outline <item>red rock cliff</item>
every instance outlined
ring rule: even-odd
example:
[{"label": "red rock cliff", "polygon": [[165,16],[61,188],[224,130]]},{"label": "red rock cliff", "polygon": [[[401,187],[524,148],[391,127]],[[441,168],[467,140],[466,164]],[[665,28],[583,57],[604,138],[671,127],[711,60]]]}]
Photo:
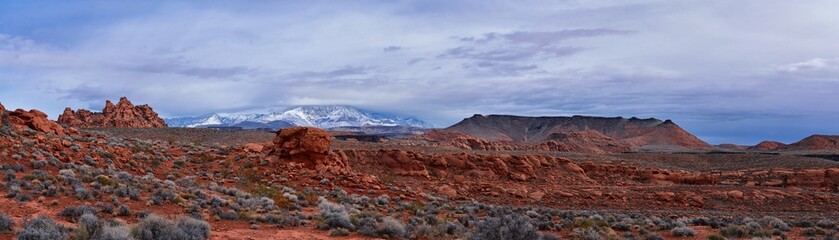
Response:
[{"label": "red rock cliff", "polygon": [[58,119],[58,123],[68,126],[86,128],[112,127],[125,128],[152,128],[167,127],[166,124],[150,106],[146,105],[134,106],[126,97],[122,97],[115,106],[110,100],[106,101],[106,105],[101,113],[93,112],[83,109],[76,111],[67,107]]}]

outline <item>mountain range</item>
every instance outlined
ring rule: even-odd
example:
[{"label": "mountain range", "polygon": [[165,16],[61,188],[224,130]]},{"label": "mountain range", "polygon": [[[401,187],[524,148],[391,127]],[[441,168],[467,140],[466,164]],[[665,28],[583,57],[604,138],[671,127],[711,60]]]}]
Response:
[{"label": "mountain range", "polygon": [[340,127],[385,126],[402,126],[426,128],[432,128],[432,125],[417,118],[388,113],[373,112],[346,105],[311,105],[307,106],[298,106],[282,112],[275,112],[264,114],[242,114],[220,113],[211,113],[193,117],[183,117],[163,119],[171,127],[240,127],[246,129],[268,128],[277,129],[295,126],[312,126],[325,129]]}]

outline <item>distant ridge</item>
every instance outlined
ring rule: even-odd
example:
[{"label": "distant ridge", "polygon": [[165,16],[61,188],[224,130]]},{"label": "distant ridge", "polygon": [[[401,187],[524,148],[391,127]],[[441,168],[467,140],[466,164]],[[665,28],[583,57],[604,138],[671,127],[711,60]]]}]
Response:
[{"label": "distant ridge", "polygon": [[505,115],[483,115],[477,114],[445,129],[449,130],[464,133],[486,141],[501,141],[516,142],[526,144],[536,144],[556,140],[561,136],[568,136],[564,133],[593,131],[620,142],[647,149],[690,149],[701,150],[710,149],[711,146],[680,127],[670,120],[661,120],[653,118],[642,119],[638,118],[580,116],[562,117],[536,117]]},{"label": "distant ridge", "polygon": [[338,127],[388,126],[399,126],[429,128],[433,126],[417,118],[386,113],[373,112],[346,105],[311,105],[307,106],[298,106],[282,112],[276,112],[265,114],[239,114],[213,113],[192,117],[169,118],[164,120],[172,127],[209,127],[213,126],[234,127],[239,127],[247,129],[264,128],[277,129],[295,126],[311,126],[326,129]]}]

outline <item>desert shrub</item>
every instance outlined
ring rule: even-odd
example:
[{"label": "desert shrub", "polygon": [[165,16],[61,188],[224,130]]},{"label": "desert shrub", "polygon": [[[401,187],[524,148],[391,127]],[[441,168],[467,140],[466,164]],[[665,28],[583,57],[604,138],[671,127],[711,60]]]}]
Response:
[{"label": "desert shrub", "polygon": [[31,161],[32,168],[36,169],[40,169],[47,166],[48,162],[45,160],[38,160],[34,161]]},{"label": "desert shrub", "polygon": [[746,222],[746,227],[750,229],[751,230],[762,229],[762,227],[759,223],[755,222],[748,222],[747,224]]},{"label": "desert shrub", "polygon": [[650,232],[643,236],[644,239],[647,240],[665,240],[665,238],[661,237],[661,236],[654,232]]},{"label": "desert shrub", "polygon": [[744,227],[735,225],[731,225],[720,229],[720,234],[723,236],[731,238],[740,238],[744,237],[747,233],[747,231]]},{"label": "desert shrub", "polygon": [[79,205],[77,206],[72,206],[64,208],[60,213],[59,211],[59,216],[65,217],[68,221],[74,222],[79,219],[82,215],[87,214],[91,214],[95,215],[99,212],[93,207],[88,205]]},{"label": "desert shrub", "polygon": [[386,217],[382,219],[382,223],[379,232],[380,236],[383,236],[400,238],[406,235],[405,227],[403,223],[391,217]]},{"label": "desert shrub", "polygon": [[692,228],[688,227],[675,227],[677,228],[673,228],[670,232],[671,236],[678,237],[691,237],[695,235],[695,231]]},{"label": "desert shrub", "polygon": [[759,220],[759,222],[764,226],[770,227],[774,229],[786,232],[791,230],[791,226],[782,220],[774,217],[765,217]]},{"label": "desert shrub", "polygon": [[816,227],[817,226],[824,229],[831,229],[835,227],[835,225],[832,221],[828,220],[820,220],[816,223]]},{"label": "desert shrub", "polygon": [[806,236],[824,235],[825,233],[823,230],[815,228],[807,228],[802,231],[802,234]]},{"label": "desert shrub", "polygon": [[570,234],[570,236],[576,239],[587,240],[599,240],[604,238],[606,235],[602,232],[598,230],[591,228],[574,228]]},{"label": "desert shrub", "polygon": [[337,228],[354,229],[355,227],[352,223],[346,210],[344,206],[330,202],[325,199],[321,199],[320,203],[318,205],[318,210],[323,221],[320,227],[322,229],[332,229]]},{"label": "desert shrub", "polygon": [[45,215],[41,215],[36,218],[31,220],[25,219],[23,223],[23,230],[18,233],[17,236],[19,240],[44,240],[65,239],[67,235],[67,231],[64,227]]},{"label": "desert shrub", "polygon": [[330,236],[336,237],[334,236],[348,236],[350,231],[344,228],[335,228],[330,232]]},{"label": "desert shrub", "polygon": [[135,226],[131,233],[136,240],[173,240],[188,239],[187,234],[177,226],[177,224],[167,219],[152,214],[147,216]]},{"label": "desert shrub", "polygon": [[444,223],[437,226],[444,232],[444,233],[448,235],[459,236],[463,234],[466,230],[462,225],[454,222],[450,222],[448,221]]},{"label": "desert shrub", "polygon": [[628,231],[632,229],[632,226],[629,224],[625,222],[617,222],[613,224],[612,223],[611,228],[617,231]]},{"label": "desert shrub", "polygon": [[541,235],[540,240],[561,240],[561,238],[551,233],[546,233]]},{"label": "desert shrub", "polygon": [[376,198],[376,204],[379,205],[386,205],[390,202],[390,198],[386,195],[382,195]]},{"label": "desert shrub", "polygon": [[355,225],[358,229],[357,228],[358,233],[359,233],[365,236],[374,237],[378,237],[378,235],[377,230],[378,226],[377,220],[373,217],[368,217],[370,216],[366,217],[359,218],[356,224]]},{"label": "desert shrub", "polygon": [[79,186],[74,188],[74,192],[79,200],[85,200],[90,198],[91,197],[91,193],[89,190],[82,186]]},{"label": "desert shrub", "polygon": [[812,221],[807,219],[802,219],[795,222],[794,221],[794,226],[799,227],[805,228],[814,227],[815,225],[816,224]]},{"label": "desert shrub", "polygon": [[413,227],[413,231],[412,231],[415,237],[415,238],[422,239],[440,239],[444,238],[444,232],[439,228],[430,225],[424,224]]},{"label": "desert shrub", "polygon": [[32,200],[32,196],[30,194],[24,193],[19,193],[15,195],[15,200],[18,202],[28,202]]},{"label": "desert shrub", "polygon": [[512,213],[502,217],[488,217],[476,224],[476,228],[472,234],[470,234],[469,239],[476,240],[480,239],[493,240],[497,239],[510,240],[517,240],[538,239],[539,234],[536,228],[530,223],[530,219],[527,217],[516,213]]},{"label": "desert shrub", "polygon": [[100,202],[98,202],[94,205],[100,209],[100,212],[108,214],[112,214],[114,212],[114,208],[113,204]]},{"label": "desert shrub", "polygon": [[75,235],[75,239],[82,240],[91,239],[95,236],[99,234],[103,224],[98,217],[94,215],[89,213],[85,213],[78,220],[79,224],[75,232],[74,230]]},{"label": "desert shrub", "polygon": [[109,226],[107,225],[102,227],[98,235],[93,238],[96,240],[128,240],[132,239],[131,233],[126,227],[122,226]]},{"label": "desert shrub", "polygon": [[726,238],[722,236],[718,235],[711,235],[706,238],[708,240],[726,240]]},{"label": "desert shrub", "polygon": [[239,219],[239,216],[236,211],[232,210],[223,210],[220,208],[216,208],[215,211],[219,218],[226,220],[235,220]]},{"label": "desert shrub", "polygon": [[8,215],[4,213],[0,212],[0,231],[5,232],[12,231],[13,228],[15,224],[14,220]]},{"label": "desert shrub", "polygon": [[177,226],[187,235],[189,240],[200,240],[209,239],[211,230],[210,231],[210,226],[207,222],[189,217],[185,217],[178,220]]},{"label": "desert shrub", "polygon": [[130,216],[131,212],[128,206],[121,204],[120,204],[117,209],[117,215],[120,216]]}]

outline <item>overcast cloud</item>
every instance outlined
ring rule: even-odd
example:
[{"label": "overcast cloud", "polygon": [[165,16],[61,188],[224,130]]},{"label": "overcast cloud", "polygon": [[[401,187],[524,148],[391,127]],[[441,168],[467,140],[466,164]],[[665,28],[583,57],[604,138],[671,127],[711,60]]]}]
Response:
[{"label": "overcast cloud", "polygon": [[17,1],[0,3],[0,101],[8,108],[38,108],[55,118],[64,107],[101,109],[105,100],[127,96],[137,104],[148,103],[165,117],[189,116],[212,112],[264,112],[304,104],[346,104],[374,110],[414,115],[443,128],[473,114],[570,115],[636,116],[672,119],[707,142],[753,144],[765,139],[792,142],[814,133],[839,134],[839,48],[835,47],[839,39],[839,2],[830,0],[798,2],[775,0],[719,1],[440,1],[282,1],[278,3],[213,1],[197,3],[166,1],[141,3],[92,1],[67,3]]}]

